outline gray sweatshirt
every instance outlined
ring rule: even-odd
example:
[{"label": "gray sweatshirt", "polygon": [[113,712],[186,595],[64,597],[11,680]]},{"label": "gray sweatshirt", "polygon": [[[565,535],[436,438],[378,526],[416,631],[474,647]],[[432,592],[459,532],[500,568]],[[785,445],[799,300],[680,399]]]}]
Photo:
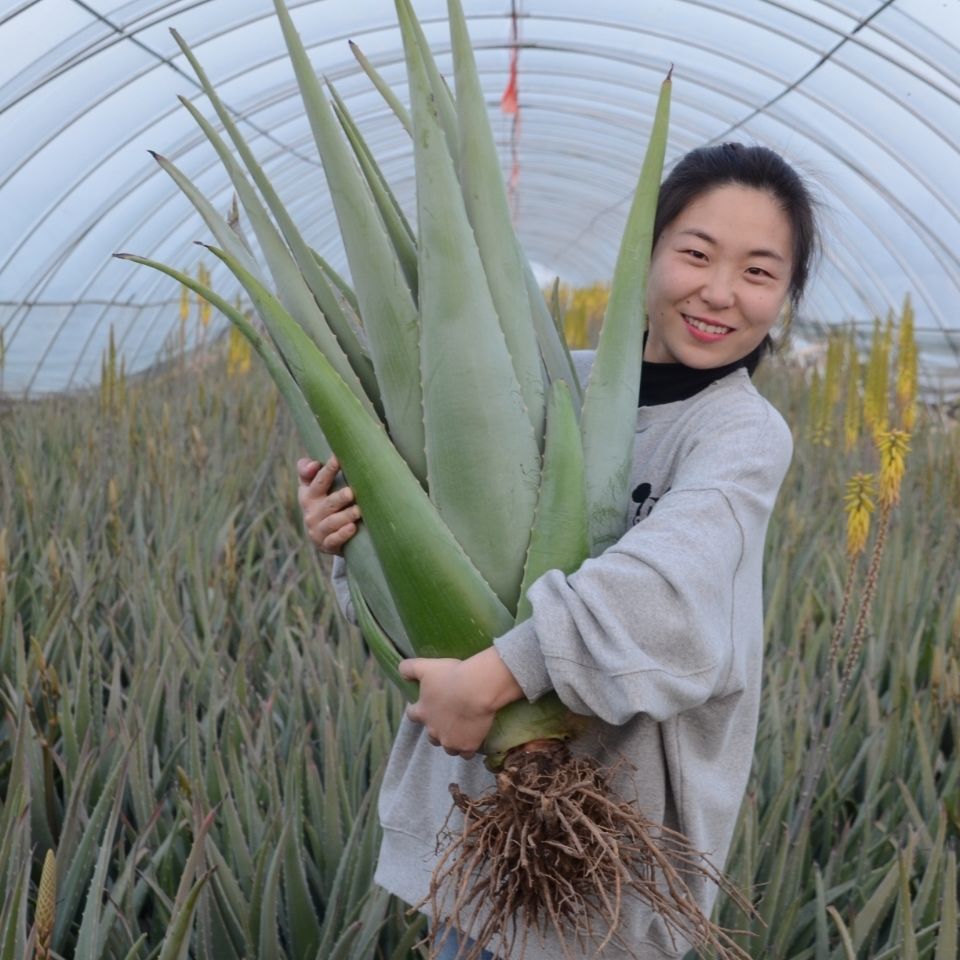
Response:
[{"label": "gray sweatshirt", "polygon": [[[638,409],[627,531],[619,542],[569,576],[551,570],[529,588],[533,615],[494,643],[530,701],[553,689],[572,711],[594,718],[575,747],[607,763],[627,759],[615,784],[625,799],[635,800],[650,818],[682,832],[719,867],[724,864],[748,778],[756,734],[763,654],[762,557],[768,520],[791,457],[792,437],[781,415],[757,392],[741,367],[686,400]],[[450,782],[475,796],[494,784],[481,759],[451,758],[427,741],[423,726],[402,719],[380,793],[379,812],[384,834],[375,881],[410,904],[426,898],[436,854],[436,838],[450,810]],[[620,931],[638,960],[681,957],[689,945],[673,941],[662,922],[640,903],[626,902]],[[551,931],[542,944],[531,935],[525,960],[559,960],[564,954]],[[694,888],[702,910],[709,915],[717,891],[711,884]],[[342,562],[335,567],[334,585],[343,604],[347,604]],[[608,944],[603,960],[623,960],[630,955]],[[578,367],[593,359],[580,356]]]}]

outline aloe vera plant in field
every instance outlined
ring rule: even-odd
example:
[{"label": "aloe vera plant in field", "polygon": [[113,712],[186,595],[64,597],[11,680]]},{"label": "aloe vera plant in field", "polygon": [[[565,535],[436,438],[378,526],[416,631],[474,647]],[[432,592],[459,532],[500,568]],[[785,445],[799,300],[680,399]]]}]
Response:
[{"label": "aloe vera plant in field", "polygon": [[[310,456],[325,460],[335,452],[366,519],[345,553],[360,624],[378,661],[409,698],[417,694],[396,672],[401,653],[464,658],[484,649],[530,612],[525,590],[547,569],[571,571],[618,540],[627,525],[627,480],[641,367],[644,290],[668,126],[670,76],[662,86],[648,148],[624,234],[589,386],[583,396],[570,358],[517,240],[460,0],[449,2],[456,96],[440,76],[409,0],[397,0],[411,100],[409,119],[416,173],[416,235],[409,227],[342,101],[329,102],[282,0],[274,2],[328,183],[353,280],[352,291],[309,248],[185,41],[177,37],[238,156],[192,104],[184,102],[222,159],[268,265],[264,273],[243,240],[169,160],[157,158],[201,213],[218,242],[209,248],[239,280],[262,320],[269,338],[260,336],[232,306],[205,285],[163,264],[128,254],[119,255],[164,271],[220,308],[252,342],[288,402]],[[581,791],[582,822],[571,826],[570,847],[587,850],[588,869],[576,857],[563,868],[511,859],[511,825],[519,807],[504,800],[478,805],[458,796],[462,811],[502,826],[488,850],[463,839],[446,859],[441,880],[457,887],[480,853],[492,870],[529,870],[527,884],[491,884],[496,904],[477,939],[507,932],[521,907],[529,921],[578,934],[598,911],[614,935],[622,890],[649,901],[675,932],[726,957],[733,942],[701,916],[682,876],[690,870],[723,880],[699,854],[625,803],[589,813],[589,794],[608,787],[603,773],[565,749],[579,725],[554,694],[537,701],[513,703],[499,713],[482,749],[499,780],[539,792],[562,781]],[[667,875],[669,894],[646,878]],[[536,802],[524,815],[543,819]]]}]

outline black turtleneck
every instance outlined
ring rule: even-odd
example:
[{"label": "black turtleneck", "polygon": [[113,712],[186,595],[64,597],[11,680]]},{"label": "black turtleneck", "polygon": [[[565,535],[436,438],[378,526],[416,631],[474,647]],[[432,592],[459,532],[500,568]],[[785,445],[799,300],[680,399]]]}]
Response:
[{"label": "black turtleneck", "polygon": [[[644,360],[642,366],[639,406],[652,406],[689,399],[710,384],[720,379],[740,367],[746,367],[749,357],[744,357],[723,366],[706,369],[695,369],[680,363],[657,363]],[[644,348],[648,333],[644,332]]]}]

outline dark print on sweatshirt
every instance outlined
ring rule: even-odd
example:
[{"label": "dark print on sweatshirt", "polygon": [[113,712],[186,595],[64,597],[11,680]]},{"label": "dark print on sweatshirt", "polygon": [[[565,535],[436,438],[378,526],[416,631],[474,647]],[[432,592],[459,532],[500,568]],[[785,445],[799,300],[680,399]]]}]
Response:
[{"label": "dark print on sweatshirt", "polygon": [[647,482],[643,482],[634,489],[631,495],[632,500],[637,504],[633,521],[634,525],[649,515],[655,505],[670,488],[669,487],[659,496],[655,497],[651,496],[652,490],[651,484]]}]

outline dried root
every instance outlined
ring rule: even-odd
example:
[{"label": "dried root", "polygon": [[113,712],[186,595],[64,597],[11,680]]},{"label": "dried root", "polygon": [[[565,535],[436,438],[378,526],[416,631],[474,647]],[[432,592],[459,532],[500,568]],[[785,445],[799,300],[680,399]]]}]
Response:
[{"label": "dried root", "polygon": [[[521,959],[531,930],[542,936],[552,926],[568,959],[574,946],[579,953],[599,957],[608,943],[616,943],[630,955],[630,948],[618,934],[624,897],[637,897],[660,915],[672,937],[683,938],[699,951],[712,950],[716,960],[750,960],[730,934],[703,915],[690,888],[694,881],[715,883],[745,911],[752,914],[752,907],[704,855],[692,849],[684,836],[648,820],[635,806],[610,796],[611,769],[605,770],[589,757],[571,756],[565,745],[553,740],[512,750],[497,775],[497,789],[473,800],[451,783],[455,807],[464,814],[462,833],[441,836],[447,843],[434,872],[429,901],[435,917],[447,915],[453,928],[466,931],[475,944],[462,950],[458,960],[479,960],[482,946],[498,935],[505,957],[513,957],[518,938]],[[442,946],[444,926],[433,926],[434,950]]]}]

